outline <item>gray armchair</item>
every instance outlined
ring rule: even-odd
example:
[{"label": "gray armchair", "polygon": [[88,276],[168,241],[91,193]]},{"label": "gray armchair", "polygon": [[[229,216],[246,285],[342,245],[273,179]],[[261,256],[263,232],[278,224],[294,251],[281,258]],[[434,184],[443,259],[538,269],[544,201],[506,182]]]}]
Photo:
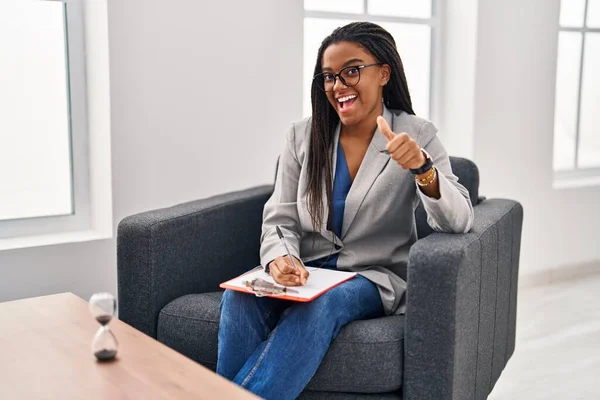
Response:
[{"label": "gray armchair", "polygon": [[[511,200],[478,198],[479,177],[477,168],[471,161],[451,157],[452,170],[470,192],[475,214],[474,228],[467,234],[432,233],[421,205],[416,212],[419,240],[411,247],[407,275],[407,309],[405,315],[353,322],[344,327],[332,344],[320,368],[300,397],[304,399],[486,399],[514,350],[518,272],[523,210],[520,204]],[[209,368],[215,370],[217,355],[217,337],[221,291],[219,284],[259,264],[259,243],[263,206],[271,194],[272,186],[262,186],[126,217],[118,226],[118,279],[120,319]]]}]

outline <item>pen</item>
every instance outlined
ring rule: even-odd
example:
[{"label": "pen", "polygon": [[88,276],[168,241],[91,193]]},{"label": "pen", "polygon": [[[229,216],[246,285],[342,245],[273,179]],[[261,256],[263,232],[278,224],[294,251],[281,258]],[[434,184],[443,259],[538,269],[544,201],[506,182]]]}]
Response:
[{"label": "pen", "polygon": [[289,259],[292,265],[295,269],[297,269],[290,252],[285,239],[279,227],[280,226],[276,226],[276,230],[278,235],[280,239],[284,245],[286,249]]}]

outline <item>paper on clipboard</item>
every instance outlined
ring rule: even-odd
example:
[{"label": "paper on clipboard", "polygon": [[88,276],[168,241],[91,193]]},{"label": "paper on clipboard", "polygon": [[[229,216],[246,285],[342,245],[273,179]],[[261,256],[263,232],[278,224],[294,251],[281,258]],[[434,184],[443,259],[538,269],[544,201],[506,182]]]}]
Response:
[{"label": "paper on clipboard", "polygon": [[[308,269],[310,274],[306,284],[301,286],[287,286],[297,292],[283,295],[266,295],[269,297],[279,298],[289,300],[303,302],[307,302],[312,300],[328,290],[356,276],[356,272],[351,272],[326,269],[320,269],[312,270]],[[271,283],[277,284],[270,275],[264,272],[261,266],[258,268],[221,284],[220,287],[253,294],[254,293],[246,288],[243,282],[249,280],[260,278]]]}]

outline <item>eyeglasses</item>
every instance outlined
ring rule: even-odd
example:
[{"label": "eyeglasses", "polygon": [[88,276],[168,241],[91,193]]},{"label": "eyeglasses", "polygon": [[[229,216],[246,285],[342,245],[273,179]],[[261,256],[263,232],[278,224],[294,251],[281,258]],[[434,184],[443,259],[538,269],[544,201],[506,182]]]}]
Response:
[{"label": "eyeglasses", "polygon": [[337,74],[326,72],[313,76],[313,83],[317,85],[318,88],[326,92],[333,91],[335,84],[336,78],[339,78],[340,80],[345,86],[350,87],[357,85],[360,80],[360,70],[372,66],[378,66],[384,63],[373,63],[359,66],[351,66],[344,68]]}]

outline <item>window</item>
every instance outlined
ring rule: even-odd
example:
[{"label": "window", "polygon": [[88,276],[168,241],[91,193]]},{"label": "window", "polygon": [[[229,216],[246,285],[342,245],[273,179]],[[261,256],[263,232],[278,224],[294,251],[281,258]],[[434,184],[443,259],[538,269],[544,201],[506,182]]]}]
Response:
[{"label": "window", "polygon": [[600,78],[597,73],[600,69],[600,0],[563,0],[561,4],[557,64],[554,137],[553,167],[557,178],[583,178],[600,177]]},{"label": "window", "polygon": [[[95,179],[96,165],[110,159],[110,152],[100,151],[110,139],[107,127],[108,88],[100,88],[97,82],[104,81],[107,86],[108,65],[106,33],[98,20],[106,22],[105,5],[102,1],[85,2],[81,0],[1,0],[0,5],[0,47],[3,53],[0,65],[0,106],[3,111],[0,121],[0,249],[82,240],[72,236],[67,241],[64,233],[87,232],[87,237],[107,236],[106,221],[111,205],[99,200],[99,196],[105,199],[110,188],[105,179]],[[63,235],[62,239],[48,237],[57,234]],[[99,214],[103,215],[103,224],[98,221]],[[95,122],[94,128],[88,124],[89,119]]]},{"label": "window", "polygon": [[310,89],[318,49],[323,39],[337,27],[356,21],[369,21],[379,24],[393,35],[404,66],[415,113],[423,118],[430,118],[435,112],[432,93],[436,72],[433,66],[440,64],[434,61],[439,57],[434,50],[437,36],[439,32],[439,24],[436,9],[437,2],[429,0],[405,0],[399,1],[379,0],[304,0],[305,13],[304,26],[304,75],[303,114],[307,116],[311,115]]},{"label": "window", "polygon": [[69,121],[69,96],[67,82],[67,64],[68,54],[65,40],[66,26],[63,20],[64,8],[61,2],[23,1],[8,0],[0,3],[0,40],[5,57],[0,65],[0,76],[4,77],[0,97],[0,108],[7,111],[0,120],[0,151],[0,196],[2,203],[0,210],[0,220],[11,220],[73,214],[71,140]]}]

